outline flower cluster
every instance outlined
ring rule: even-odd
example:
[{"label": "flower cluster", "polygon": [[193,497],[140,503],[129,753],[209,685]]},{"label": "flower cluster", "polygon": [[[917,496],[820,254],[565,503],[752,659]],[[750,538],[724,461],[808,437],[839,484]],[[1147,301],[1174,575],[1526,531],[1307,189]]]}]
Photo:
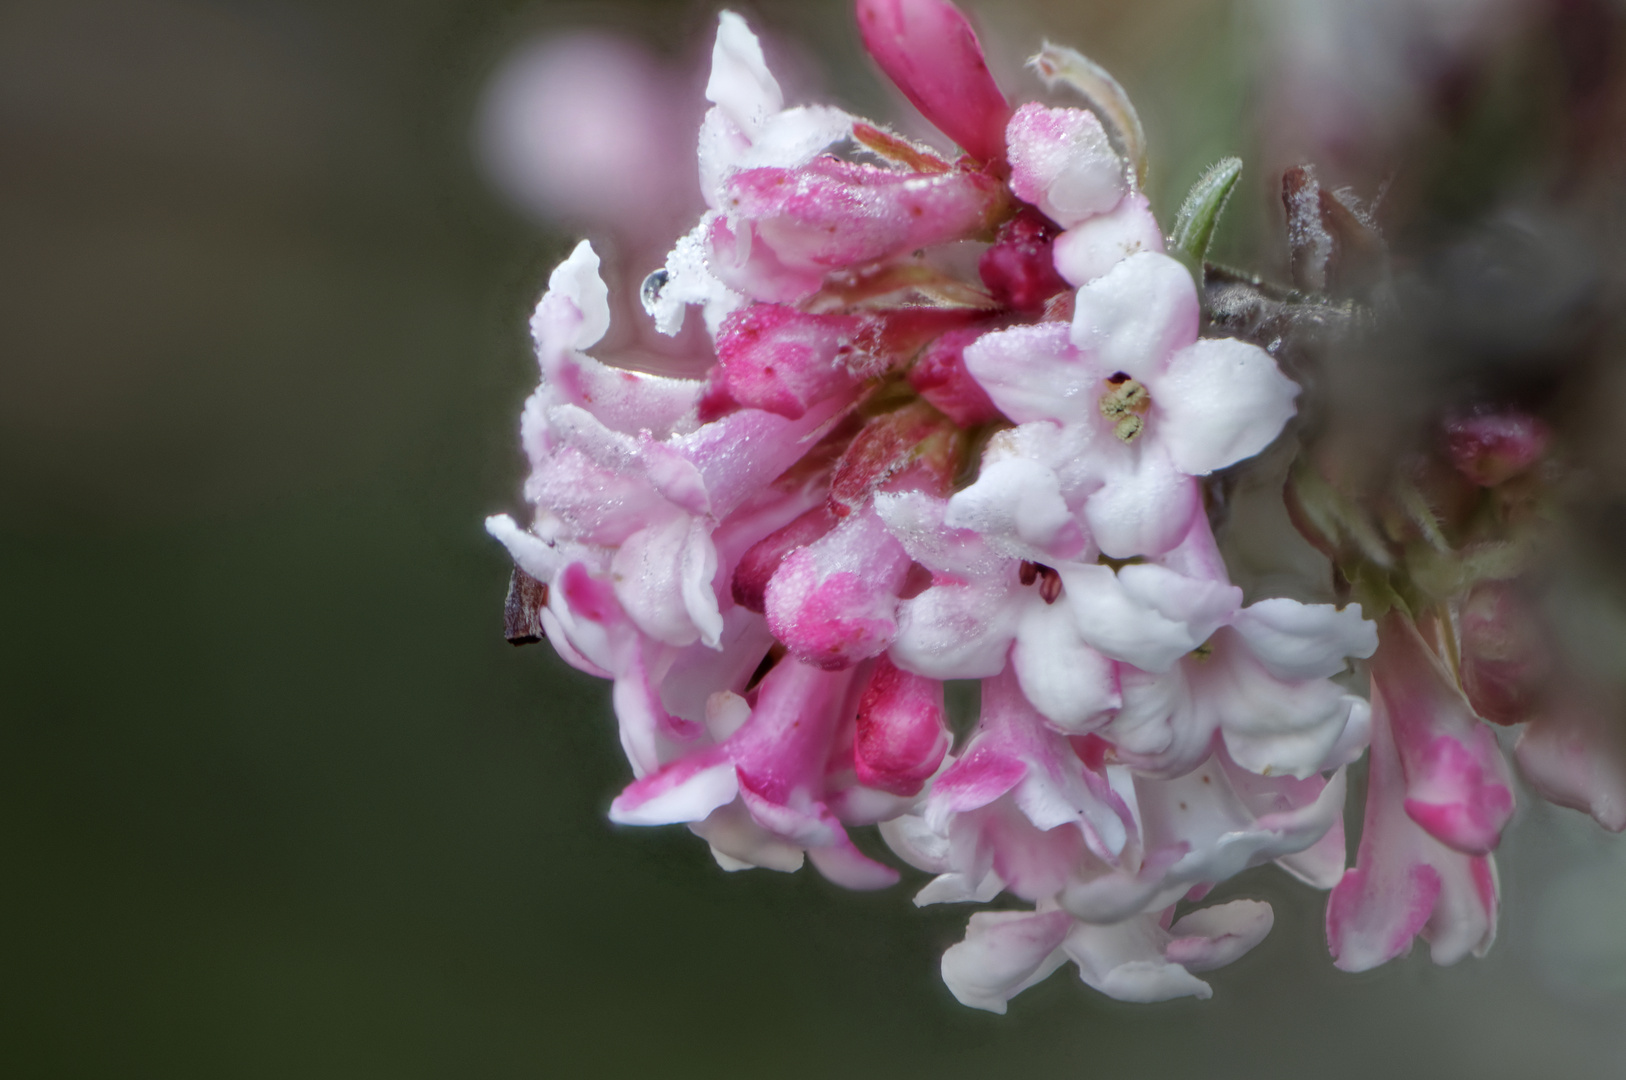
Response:
[{"label": "flower cluster", "polygon": [[[725,11],[716,38],[697,161],[708,211],[644,285],[645,308],[669,335],[698,307],[714,351],[701,379],[642,374],[587,355],[609,328],[608,292],[587,242],[554,271],[531,324],[543,378],[521,418],[531,521],[488,520],[517,565],[512,607],[574,667],[614,681],[614,711],[634,779],[610,807],[617,823],[689,826],[724,869],[814,867],[855,890],[891,886],[900,874],[855,845],[850,829],[874,824],[898,858],[933,875],[916,904],[1017,902],[972,915],[965,938],[943,956],[942,975],[959,1001],[991,1011],[1070,960],[1088,985],[1124,1001],[1210,994],[1199,974],[1237,959],[1271,929],[1270,906],[1248,899],[1200,907],[1213,885],[1268,861],[1330,895],[1327,928],[1338,965],[1357,971],[1403,953],[1420,933],[1443,963],[1490,943],[1497,885],[1490,853],[1512,809],[1511,781],[1496,744],[1417,623],[1391,612],[1380,627],[1356,609],[1270,598],[1247,605],[1229,578],[1205,512],[1204,478],[1260,453],[1294,416],[1299,388],[1253,343],[1202,336],[1201,292],[1140,191],[1142,141],[1132,108],[1111,78],[1077,53],[1048,45],[1033,64],[1050,90],[1077,92],[1075,105],[1008,104],[966,19],[946,0],[858,0],[864,44],[882,69],[963,154],[953,158],[829,106],[788,106],[744,20]],[[1345,871],[1345,768],[1372,746],[1367,822],[1355,867]],[[944,683],[980,679],[980,718],[958,741],[946,719]],[[1372,705],[1352,688],[1349,659],[1374,657]]]}]

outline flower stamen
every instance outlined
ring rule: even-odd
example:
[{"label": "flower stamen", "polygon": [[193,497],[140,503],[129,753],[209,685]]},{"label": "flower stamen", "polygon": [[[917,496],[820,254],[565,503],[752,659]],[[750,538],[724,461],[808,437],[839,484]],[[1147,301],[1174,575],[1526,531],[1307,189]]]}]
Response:
[{"label": "flower stamen", "polygon": [[1114,433],[1118,439],[1126,443],[1132,442],[1144,429],[1145,424],[1144,417],[1151,407],[1150,394],[1144,384],[1122,372],[1117,372],[1106,380],[1107,388],[1099,400],[1099,409],[1104,418],[1114,423]]}]

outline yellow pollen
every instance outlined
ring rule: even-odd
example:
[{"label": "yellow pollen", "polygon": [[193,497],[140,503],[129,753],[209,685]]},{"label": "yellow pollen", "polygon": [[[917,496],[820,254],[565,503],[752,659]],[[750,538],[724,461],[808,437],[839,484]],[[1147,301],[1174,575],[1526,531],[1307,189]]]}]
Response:
[{"label": "yellow pollen", "polygon": [[1114,432],[1117,438],[1126,443],[1133,441],[1143,430],[1145,425],[1144,417],[1151,407],[1151,398],[1145,386],[1138,381],[1122,373],[1117,373],[1106,380],[1107,387],[1099,400],[1099,409],[1104,418],[1114,423]]}]

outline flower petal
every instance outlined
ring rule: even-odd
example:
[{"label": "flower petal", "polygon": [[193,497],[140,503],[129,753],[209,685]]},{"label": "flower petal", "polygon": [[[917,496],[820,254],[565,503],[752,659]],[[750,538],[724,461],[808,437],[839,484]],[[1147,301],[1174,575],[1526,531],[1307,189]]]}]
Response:
[{"label": "flower petal", "polygon": [[765,596],[765,612],[776,637],[799,659],[830,669],[842,668],[884,652],[897,632],[898,593],[911,562],[906,552],[871,509],[852,516],[825,536],[788,554],[770,579]]},{"label": "flower petal", "polygon": [[1009,999],[1052,974],[1066,959],[1058,950],[1075,923],[1066,912],[983,912],[971,915],[965,939],[944,952],[941,968],[944,981],[957,1000],[966,1005],[1004,1015]]},{"label": "flower petal", "polygon": [[1161,442],[1144,438],[1134,447],[1101,445],[1097,467],[1105,482],[1085,500],[1083,510],[1089,531],[1103,553],[1115,558],[1157,557],[1171,550],[1186,536],[1201,508],[1201,494],[1195,482],[1172,465]]},{"label": "flower petal", "polygon": [[1211,988],[1180,965],[1165,958],[1164,949],[1172,938],[1148,914],[1107,926],[1097,926],[1081,922],[1074,923],[1063,946],[1067,956],[1077,964],[1082,981],[1116,1000],[1140,1003],[1149,1003],[1187,996],[1205,999],[1212,996]]},{"label": "flower petal", "polygon": [[1554,803],[1589,814],[1604,828],[1617,833],[1626,830],[1626,749],[1607,718],[1588,702],[1562,699],[1531,722],[1515,746],[1515,757],[1526,778],[1542,797]]},{"label": "flower petal", "polygon": [[1052,248],[1055,269],[1062,278],[1075,287],[1085,285],[1105,275],[1124,260],[1143,251],[1164,252],[1163,235],[1144,195],[1137,192],[1127,195],[1112,211],[1092,217],[1065,231],[1054,240]]},{"label": "flower petal", "polygon": [[1480,855],[1493,851],[1514,808],[1511,774],[1490,728],[1475,716],[1450,673],[1431,651],[1410,619],[1392,611],[1381,623],[1379,648],[1373,662],[1373,708],[1383,703],[1406,782],[1405,811],[1436,839],[1466,854]]},{"label": "flower petal", "polygon": [[754,136],[783,105],[783,94],[776,80],[767,67],[760,43],[743,18],[731,11],[722,11],[719,17],[719,24],[712,55],[712,66],[705,92],[707,100],[713,102],[746,136]]},{"label": "flower petal", "polygon": [[965,366],[1005,416],[1019,424],[1043,420],[1083,423],[1097,417],[1104,377],[1113,371],[1098,368],[1089,356],[1072,345],[1066,323],[1047,322],[986,333],[965,349]]},{"label": "flower petal", "polygon": [[1231,624],[1247,643],[1249,649],[1271,674],[1283,680],[1322,678],[1344,671],[1348,657],[1368,658],[1377,650],[1377,624],[1362,617],[1361,608],[1353,605],[1340,609],[1328,604],[1308,605],[1284,597],[1259,601],[1243,609]]},{"label": "flower petal", "polygon": [[1204,642],[1233,615],[1241,599],[1241,590],[1227,584],[1189,578],[1162,567],[1149,564],[1127,565],[1115,574],[1109,567],[1067,564],[1057,567],[1066,587],[1066,598],[1083,640],[1103,653],[1149,672],[1165,672],[1182,656]]},{"label": "flower petal", "polygon": [[1348,870],[1329,896],[1326,918],[1328,940],[1336,967],[1353,972],[1368,970],[1409,952],[1414,937],[1420,934],[1431,942],[1433,962],[1447,966],[1471,952],[1482,956],[1494,940],[1499,894],[1494,865],[1489,856],[1461,854],[1434,839],[1408,816],[1405,806],[1405,777],[1391,732],[1388,707],[1381,693],[1374,698],[1371,757],[1364,823],[1355,867]]},{"label": "flower petal", "polygon": [[716,809],[734,800],[738,792],[738,783],[733,763],[718,751],[706,754],[690,755],[635,781],[612,802],[609,814],[611,821],[627,825],[652,825],[703,821]]},{"label": "flower petal", "polygon": [[1068,610],[1062,604],[1046,604],[1036,595],[1028,601],[1010,658],[1025,696],[1042,715],[1061,731],[1081,734],[1099,725],[1090,723],[1122,705],[1115,669],[1116,665],[1084,643]]},{"label": "flower petal", "polygon": [[1270,444],[1297,410],[1294,401],[1300,388],[1280,372],[1274,360],[1259,347],[1234,339],[1204,339],[1178,351],[1151,386],[1155,422],[1176,468],[1189,475],[1204,475],[1257,454]]},{"label": "flower petal", "polygon": [[1019,107],[1006,130],[1011,190],[1023,200],[1036,206],[1065,230],[1113,209],[1129,190],[1123,161],[1116,153],[1099,119],[1089,110],[1073,108],[1047,108],[1034,102]]},{"label": "flower petal", "polygon": [[1144,252],[1128,257],[1078,291],[1070,336],[1074,345],[1093,356],[1106,373],[1122,372],[1150,386],[1174,353],[1198,340],[1200,308],[1195,285],[1187,269],[1169,256],[1154,252]]}]

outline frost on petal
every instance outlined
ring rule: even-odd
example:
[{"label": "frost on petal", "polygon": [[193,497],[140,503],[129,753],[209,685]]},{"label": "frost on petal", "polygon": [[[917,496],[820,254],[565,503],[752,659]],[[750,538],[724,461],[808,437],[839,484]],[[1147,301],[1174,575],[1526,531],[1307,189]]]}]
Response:
[{"label": "frost on petal", "polygon": [[1245,607],[1230,624],[1246,642],[1252,653],[1271,674],[1283,680],[1327,677],[1345,670],[1348,657],[1368,658],[1376,651],[1378,642],[1376,624],[1362,617],[1360,606],[1351,605],[1340,609],[1328,604],[1309,605],[1285,598],[1271,598]]},{"label": "frost on petal", "polygon": [[1259,453],[1274,440],[1294,413],[1298,386],[1282,374],[1273,359],[1259,347],[1234,339],[1204,339],[1178,351],[1152,386],[1155,421],[1175,467],[1189,475],[1204,475]]},{"label": "frost on petal", "polygon": [[783,108],[783,94],[777,82],[768,69],[759,41],[739,15],[729,11],[720,13],[718,31],[712,54],[712,67],[705,94],[744,134],[755,135],[772,115]]},{"label": "frost on petal", "polygon": [[1009,458],[986,463],[975,483],[952,496],[944,522],[951,528],[967,528],[984,536],[991,545],[1013,557],[1031,557],[1038,562],[1074,558],[1084,554],[1088,544],[1062,494],[1060,478],[1044,463],[1026,458]]},{"label": "frost on petal", "polygon": [[1106,274],[1078,290],[1070,339],[1080,349],[1094,356],[1099,366],[1109,373],[1121,372],[1150,385],[1175,352],[1194,343],[1198,337],[1200,309],[1195,284],[1186,268],[1169,256],[1153,252],[1141,252],[1121,261]]},{"label": "frost on petal", "polygon": [[762,539],[746,551],[739,560],[731,579],[731,593],[735,603],[760,614],[765,611],[768,585],[784,560],[794,551],[818,540],[831,531],[840,522],[824,499],[817,505]]},{"label": "frost on petal", "polygon": [[618,600],[639,628],[656,639],[674,645],[686,645],[703,638],[714,645],[723,626],[710,583],[716,569],[716,555],[705,523],[677,513],[661,525],[648,527],[633,534],[618,549],[611,564]]},{"label": "frost on petal", "polygon": [[1109,212],[1092,217],[1065,231],[1054,240],[1052,250],[1055,270],[1066,281],[1075,287],[1087,284],[1103,276],[1124,260],[1141,252],[1164,252],[1164,237],[1145,196],[1137,192],[1127,196]]},{"label": "frost on petal", "polygon": [[671,454],[693,464],[709,502],[710,513],[721,520],[756,495],[811,450],[849,403],[848,397],[840,396],[818,403],[796,420],[758,410],[742,409],[667,442]]},{"label": "frost on petal", "polygon": [[1111,211],[1129,190],[1124,167],[1098,118],[1088,110],[1073,108],[1048,108],[1032,102],[1017,109],[1006,131],[1013,193],[1037,207],[1063,228],[1073,228],[1091,217]]},{"label": "frost on petal", "polygon": [[944,582],[901,604],[898,615],[898,630],[888,655],[901,668],[936,679],[982,678],[998,674],[1003,669],[1021,618],[1014,561],[1006,581]]},{"label": "frost on petal", "polygon": [[585,240],[554,272],[531,318],[531,331],[543,379],[537,398],[540,408],[569,404],[584,408],[609,428],[631,435],[645,429],[662,438],[679,428],[693,428],[696,402],[703,384],[695,380],[662,377],[612,367],[580,352],[600,340],[609,324],[607,288],[598,275],[599,260]]},{"label": "frost on petal", "polygon": [[771,629],[792,653],[806,662],[831,669],[842,668],[884,652],[897,631],[896,615],[899,591],[909,568],[909,556],[872,510],[852,516],[827,535],[788,554],[773,575],[765,594],[765,609]]},{"label": "frost on petal", "polygon": [[982,48],[964,15],[947,0],[857,0],[857,17],[865,48],[892,81],[931,123],[976,159],[987,162],[998,160],[1004,150],[1003,135],[1010,108],[987,67]]},{"label": "frost on petal", "polygon": [[1405,778],[1390,727],[1390,716],[1382,695],[1374,695],[1370,768],[1364,823],[1355,867],[1348,870],[1329,896],[1326,918],[1328,941],[1336,966],[1349,972],[1365,971],[1409,952],[1413,939],[1420,935],[1430,942],[1433,962],[1447,966],[1470,954],[1483,955],[1494,941],[1499,892],[1494,864],[1489,855],[1468,855],[1450,849],[1421,829],[1406,812]]},{"label": "frost on petal", "polygon": [[912,557],[937,574],[961,583],[977,580],[1014,578],[1014,569],[1009,558],[992,549],[983,536],[971,530],[949,526],[946,521],[948,501],[919,491],[882,492],[873,497],[875,511]]},{"label": "frost on petal", "polygon": [[888,655],[899,667],[934,679],[983,678],[1002,672],[1020,618],[1023,599],[1015,560],[999,555],[974,531],[948,527],[943,524],[947,501],[918,492],[876,495],[875,511],[909,554],[933,572],[933,584],[915,597],[901,602],[898,615],[898,632]]},{"label": "frost on petal", "polygon": [[1090,357],[1072,345],[1066,324],[1050,322],[1009,328],[985,334],[965,349],[965,366],[1004,415],[1018,424],[1047,420],[1080,423],[1097,418],[1104,378],[1114,372],[1099,368]]},{"label": "frost on petal", "polygon": [[661,333],[672,337],[681,330],[687,306],[701,305],[707,330],[715,336],[725,317],[747,301],[742,294],[730,288],[713,273],[709,265],[710,246],[720,220],[715,211],[703,216],[693,231],[678,239],[662,268],[644,283],[643,305]]},{"label": "frost on petal", "polygon": [[712,393],[723,393],[730,403],[765,410],[792,419],[801,418],[809,406],[854,385],[857,380],[848,359],[862,360],[855,353],[859,319],[851,316],[806,314],[778,304],[751,304],[725,318],[717,338],[718,363],[711,373]]},{"label": "frost on petal", "polygon": [[1380,623],[1380,644],[1373,661],[1374,710],[1383,703],[1405,779],[1405,812],[1436,839],[1466,854],[1481,855],[1494,849],[1514,808],[1511,775],[1490,728],[1476,717],[1440,660],[1429,649],[1412,621],[1393,611]]},{"label": "frost on petal", "polygon": [[1064,565],[1057,568],[1066,587],[1066,597],[1083,639],[1104,654],[1149,672],[1166,672],[1179,658],[1203,643],[1222,625],[1228,622],[1240,604],[1241,590],[1227,584],[1189,578],[1150,563],[1124,566],[1117,574],[1105,566]]},{"label": "frost on petal", "polygon": [[947,950],[942,961],[942,975],[950,991],[963,1004],[1004,1015],[1010,998],[1047,977],[1067,959],[1059,950],[1074,924],[1067,912],[1051,911],[1047,912],[983,912],[971,916],[965,939]]},{"label": "frost on petal", "polygon": [[755,135],[752,143],[733,164],[736,168],[744,169],[767,166],[793,169],[806,165],[828,147],[849,138],[852,134],[853,118],[841,110],[828,106],[802,106],[783,110],[772,117]]},{"label": "frost on petal", "polygon": [[587,349],[598,343],[608,329],[610,321],[607,286],[600,276],[600,260],[589,241],[581,240],[567,259],[552,271],[547,291],[569,301],[575,308],[581,320],[570,343],[576,349]]},{"label": "frost on petal", "polygon": [[851,137],[853,119],[841,110],[827,106],[809,106],[786,109],[769,115],[759,127],[749,133],[738,126],[720,106],[707,111],[699,133],[698,154],[700,185],[708,207],[714,210],[722,208],[726,198],[725,183],[738,170],[768,166],[795,169],[807,164],[828,147]]},{"label": "frost on petal", "polygon": [[727,229],[710,236],[711,270],[728,285],[756,299],[781,303],[799,300],[817,288],[825,273],[922,247],[976,236],[986,230],[1000,203],[1000,187],[985,174],[962,171],[918,175],[823,156],[797,169],[765,167],[739,171],[726,180]]}]

